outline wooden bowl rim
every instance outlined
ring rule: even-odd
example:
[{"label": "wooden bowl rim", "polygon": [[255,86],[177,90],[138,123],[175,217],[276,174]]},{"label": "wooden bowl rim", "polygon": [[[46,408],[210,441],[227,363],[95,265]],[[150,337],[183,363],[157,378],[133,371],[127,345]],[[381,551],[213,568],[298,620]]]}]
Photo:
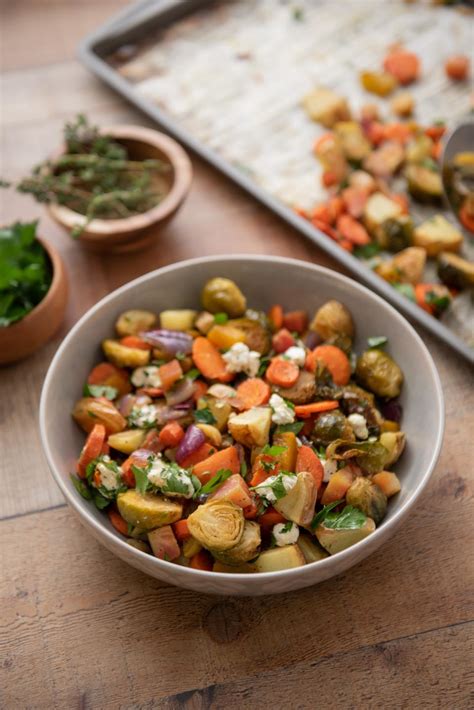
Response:
[{"label": "wooden bowl rim", "polygon": [[[99,132],[121,139],[129,139],[141,141],[161,150],[166,156],[174,171],[174,179],[171,189],[157,206],[145,212],[125,218],[117,219],[94,219],[87,225],[85,233],[80,236],[80,240],[97,241],[111,235],[125,233],[142,230],[157,222],[165,219],[176,210],[186,196],[191,184],[192,176],[192,165],[190,159],[185,151],[174,139],[163,133],[150,128],[128,124],[104,127]],[[69,229],[82,224],[84,220],[84,216],[62,205],[51,204],[48,209],[54,218]],[[53,158],[58,157],[64,150],[64,146],[53,153]]]},{"label": "wooden bowl rim", "polygon": [[[40,320],[46,316],[57,295],[61,285],[66,281],[66,274],[64,265],[61,257],[56,248],[42,237],[37,236],[36,238],[46,252],[50,260],[53,274],[50,286],[43,299],[25,316],[15,323],[4,328],[0,328],[0,342],[7,334],[10,340],[12,336],[22,338],[23,331],[27,332],[34,322]],[[63,299],[67,300],[67,293]]]}]

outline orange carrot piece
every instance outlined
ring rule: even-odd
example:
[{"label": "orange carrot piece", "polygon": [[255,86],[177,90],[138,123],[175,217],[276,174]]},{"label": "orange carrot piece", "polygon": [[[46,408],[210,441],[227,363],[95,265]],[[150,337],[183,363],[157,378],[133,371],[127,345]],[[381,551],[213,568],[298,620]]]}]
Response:
[{"label": "orange carrot piece", "polygon": [[181,462],[181,467],[185,468],[189,468],[203,461],[211,456],[214,451],[215,453],[215,447],[211,446],[208,442],[204,442],[196,451],[191,454]]},{"label": "orange carrot piece", "polygon": [[176,358],[170,361],[159,367],[159,376],[161,380],[163,390],[167,391],[183,376],[183,372],[180,363]]},{"label": "orange carrot piece", "polygon": [[269,507],[258,519],[259,524],[266,529],[272,528],[273,526],[277,524],[286,522],[286,518],[280,513],[272,507]]},{"label": "orange carrot piece", "polygon": [[270,321],[273,330],[277,331],[282,328],[283,322],[283,310],[282,306],[278,304],[274,304],[270,309],[268,313],[268,317]]},{"label": "orange carrot piece", "polygon": [[154,387],[143,387],[136,390],[136,395],[144,395],[148,396],[152,398],[158,398],[164,396],[164,391],[162,388]]},{"label": "orange carrot piece", "polygon": [[206,550],[202,549],[197,553],[190,559],[190,567],[194,569],[205,571],[212,571],[213,567],[213,561],[211,555]]},{"label": "orange carrot piece", "polygon": [[446,132],[446,126],[443,124],[438,124],[430,126],[425,129],[425,135],[432,139],[433,141],[438,142]]},{"label": "orange carrot piece", "polygon": [[103,362],[94,367],[90,373],[87,379],[88,384],[93,385],[100,385],[113,387],[117,389],[120,395],[128,394],[132,389],[130,384],[128,372],[124,369],[117,367],[117,366],[107,362]]},{"label": "orange carrot piece", "polygon": [[383,124],[378,121],[371,121],[365,128],[365,133],[367,137],[371,143],[374,147],[378,147],[386,138],[385,133],[385,128]]},{"label": "orange carrot piece", "polygon": [[319,488],[323,480],[324,470],[320,460],[311,447],[303,445],[298,450],[296,462],[296,473],[307,471],[312,475],[317,487]]},{"label": "orange carrot piece", "polygon": [[328,204],[322,204],[318,205],[313,209],[312,218],[319,220],[330,225],[332,221],[331,215]]},{"label": "orange carrot piece", "polygon": [[185,433],[181,425],[177,421],[173,420],[168,422],[161,430],[158,437],[159,441],[163,446],[172,448],[177,446],[183,438]]},{"label": "orange carrot piece", "polygon": [[327,188],[331,187],[337,184],[339,181],[338,177],[335,171],[331,170],[325,170],[322,175],[321,180],[323,186]]},{"label": "orange carrot piece", "polygon": [[84,479],[86,476],[86,471],[87,465],[101,454],[103,445],[104,445],[106,436],[106,428],[101,424],[95,424],[93,428],[89,434],[79,457],[77,465],[77,472],[80,478]]},{"label": "orange carrot piece", "polygon": [[286,351],[287,349],[295,344],[295,340],[293,336],[287,328],[283,328],[273,335],[272,340],[272,345],[274,349],[277,353],[281,353]]},{"label": "orange carrot piece", "polygon": [[322,221],[315,218],[312,218],[312,225],[337,242],[339,238],[337,233],[333,227],[325,222]]},{"label": "orange carrot piece", "polygon": [[249,520],[253,520],[257,517],[258,507],[254,500],[252,503],[244,508],[243,509],[244,517]]},{"label": "orange carrot piece", "polygon": [[156,429],[151,429],[147,434],[141,448],[148,450],[152,452],[156,453],[160,452],[163,448],[159,439],[159,435]]},{"label": "orange carrot piece", "polygon": [[298,310],[284,313],[283,322],[283,326],[291,332],[296,332],[300,334],[304,333],[307,327],[308,321],[308,316],[306,312],[302,310]]},{"label": "orange carrot piece", "polygon": [[419,59],[415,53],[407,51],[403,49],[398,49],[389,53],[385,58],[383,64],[385,70],[397,78],[401,85],[410,84],[418,78],[420,67],[420,63]]},{"label": "orange carrot piece", "polygon": [[189,531],[188,523],[187,519],[182,519],[172,524],[172,528],[175,536],[178,541],[182,541],[187,539],[191,537],[191,533]]},{"label": "orange carrot piece", "polygon": [[327,203],[328,210],[331,224],[334,224],[339,216],[344,213],[346,208],[342,197],[338,195],[331,198]]},{"label": "orange carrot piece", "polygon": [[474,233],[474,215],[468,211],[468,207],[465,201],[459,212],[459,218],[464,227],[470,232]]},{"label": "orange carrot piece", "polygon": [[138,349],[147,350],[151,350],[152,346],[137,336],[133,335],[129,335],[124,337],[120,339],[120,344],[121,344],[127,347]]},{"label": "orange carrot piece", "polygon": [[272,384],[284,387],[292,387],[296,382],[299,375],[299,368],[293,361],[285,360],[280,357],[274,357],[271,361],[269,366],[266,371],[266,379]]},{"label": "orange carrot piece", "polygon": [[399,204],[403,211],[403,214],[408,214],[409,210],[409,203],[408,199],[405,194],[397,193],[391,193],[390,195],[390,199],[391,199],[398,204]]},{"label": "orange carrot piece", "polygon": [[194,401],[196,401],[205,395],[208,389],[208,385],[202,380],[199,379],[194,381],[194,392],[193,397]]},{"label": "orange carrot piece", "polygon": [[227,371],[225,362],[216,346],[204,337],[197,337],[193,342],[192,351],[192,355],[195,365],[199,369],[203,376],[211,380],[217,380],[224,383],[233,380],[234,374]]},{"label": "orange carrot piece", "polygon": [[269,401],[271,392],[269,385],[262,379],[255,377],[243,381],[237,388],[237,395],[240,406],[241,409],[245,410],[265,404]]},{"label": "orange carrot piece", "polygon": [[384,136],[387,141],[392,141],[400,143],[403,145],[412,137],[412,129],[408,124],[399,122],[392,122],[384,125]]},{"label": "orange carrot piece", "polygon": [[126,536],[128,535],[128,525],[119,512],[111,508],[108,511],[108,516],[111,523],[116,530],[123,535]]},{"label": "orange carrot piece", "polygon": [[468,78],[470,66],[469,56],[458,54],[449,57],[446,61],[444,66],[447,77],[455,81],[464,81]]},{"label": "orange carrot piece", "polygon": [[203,484],[207,483],[220,469],[229,469],[234,474],[240,473],[240,461],[237,450],[235,446],[230,446],[209,456],[205,459],[198,462],[193,466],[193,473],[200,481]]},{"label": "orange carrot piece", "polygon": [[337,228],[343,238],[348,240],[351,243],[358,245],[364,245],[370,243],[371,239],[365,227],[353,217],[348,214],[342,214],[337,221]]},{"label": "orange carrot piece", "polygon": [[346,354],[339,348],[333,345],[321,345],[316,348],[307,355],[305,367],[311,372],[315,372],[317,367],[317,362],[320,361],[325,365],[331,374],[333,380],[336,385],[345,386],[349,381],[351,373],[351,368],[349,360]]},{"label": "orange carrot piece", "polygon": [[295,413],[298,418],[306,419],[314,414],[329,411],[338,408],[339,405],[337,401],[321,401],[303,405],[295,405]]},{"label": "orange carrot piece", "polygon": [[443,153],[443,145],[441,141],[434,143],[431,149],[430,154],[432,159],[436,161],[440,161]]},{"label": "orange carrot piece", "polygon": [[342,190],[342,197],[347,211],[350,216],[354,218],[360,218],[363,214],[365,206],[368,200],[368,192],[366,189],[359,187],[350,187]]}]

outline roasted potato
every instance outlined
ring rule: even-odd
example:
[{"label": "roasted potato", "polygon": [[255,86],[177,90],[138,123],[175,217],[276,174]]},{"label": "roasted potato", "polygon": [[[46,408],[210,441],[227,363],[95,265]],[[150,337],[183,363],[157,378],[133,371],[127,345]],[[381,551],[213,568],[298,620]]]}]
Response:
[{"label": "roasted potato", "polygon": [[303,526],[308,526],[313,518],[316,502],[318,490],[314,479],[311,473],[304,471],[297,474],[297,482],[286,495],[278,500],[274,505],[275,509],[279,511],[285,518]]},{"label": "roasted potato", "polygon": [[149,311],[143,310],[129,310],[122,313],[116,321],[115,328],[118,336],[121,337],[137,334],[142,331],[150,330],[157,323],[157,318],[155,314]]},{"label": "roasted potato", "polygon": [[438,275],[442,282],[448,286],[460,290],[474,286],[474,263],[467,260],[455,254],[446,252],[441,252],[438,258]]},{"label": "roasted potato", "polygon": [[131,429],[118,432],[109,436],[107,442],[109,446],[122,453],[127,454],[133,453],[136,449],[140,448],[144,441],[146,436],[146,431],[139,429]]},{"label": "roasted potato", "polygon": [[228,421],[228,427],[229,431],[235,440],[247,446],[263,446],[268,443],[272,414],[270,407],[255,407],[239,414],[230,417]]},{"label": "roasted potato", "polygon": [[310,330],[316,331],[324,341],[334,337],[345,336],[352,339],[354,335],[354,325],[352,317],[348,309],[341,302],[334,300],[330,300],[321,306],[316,312],[310,325]]},{"label": "roasted potato", "polygon": [[315,89],[306,95],[303,100],[303,106],[310,118],[328,128],[332,127],[339,121],[349,121],[351,116],[347,100],[342,96],[329,89],[320,87]]},{"label": "roasted potato", "polygon": [[315,534],[320,544],[332,555],[345,549],[353,545],[371,534],[375,529],[375,523],[372,519],[367,518],[365,524],[360,528],[340,529],[327,528],[322,522],[316,529]]},{"label": "roasted potato", "polygon": [[85,397],[79,400],[75,405],[72,414],[74,419],[84,431],[89,432],[92,430],[95,424],[103,424],[108,434],[115,434],[125,429],[127,422],[112,402],[102,397],[99,398]]},{"label": "roasted potato", "polygon": [[375,268],[375,271],[385,280],[392,283],[410,283],[415,285],[423,280],[423,274],[426,262],[426,250],[420,247],[408,247],[397,254],[392,259],[384,261]]},{"label": "roasted potato", "polygon": [[414,245],[420,247],[424,248],[428,256],[432,257],[436,256],[442,252],[458,252],[463,242],[463,234],[455,227],[442,215],[435,215],[415,228],[414,233]]},{"label": "roasted potato", "polygon": [[297,544],[282,547],[278,547],[267,550],[259,555],[253,564],[255,568],[256,572],[271,572],[293,568],[305,565],[305,557]]},{"label": "roasted potato", "polygon": [[187,331],[192,329],[197,316],[197,311],[190,309],[179,309],[175,310],[165,310],[160,313],[160,322],[161,328],[170,330],[183,331]]},{"label": "roasted potato", "polygon": [[117,341],[109,339],[107,339],[102,342],[102,348],[107,359],[114,364],[120,367],[127,367],[134,368],[147,365],[150,359],[150,351],[137,348],[133,348],[123,345]]}]

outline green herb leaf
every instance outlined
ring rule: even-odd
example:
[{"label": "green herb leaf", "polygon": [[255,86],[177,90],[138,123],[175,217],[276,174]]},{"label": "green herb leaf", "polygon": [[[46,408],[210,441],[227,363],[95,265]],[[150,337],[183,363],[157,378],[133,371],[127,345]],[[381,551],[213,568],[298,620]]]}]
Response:
[{"label": "green herb leaf", "polygon": [[356,529],[362,527],[366,521],[366,517],[364,513],[353,506],[347,505],[340,514],[332,513],[326,516],[325,522],[325,526],[332,529]]},{"label": "green herb leaf", "polygon": [[212,493],[216,490],[232,475],[232,471],[228,469],[220,469],[206,484],[201,487],[199,494],[208,494]]},{"label": "green herb leaf", "polygon": [[111,502],[111,500],[106,498],[98,491],[94,489],[92,489],[92,499],[94,503],[99,510],[101,510],[107,507]]},{"label": "green herb leaf", "polygon": [[261,454],[270,456],[274,457],[279,455],[283,453],[288,448],[285,446],[275,445],[269,446],[271,445],[265,445],[262,450]]},{"label": "green herb leaf", "polygon": [[219,312],[221,313],[216,313],[214,316],[214,322],[219,325],[224,324],[228,321],[228,314],[223,312]]},{"label": "green herb leaf", "polygon": [[175,354],[175,358],[179,361],[180,361],[184,360],[187,356],[182,352],[176,352]]},{"label": "green herb leaf", "polygon": [[410,284],[402,283],[393,283],[394,288],[411,301],[416,302],[414,287]]},{"label": "green herb leaf", "polygon": [[353,253],[357,258],[368,259],[372,258],[377,255],[378,255],[381,249],[380,244],[373,242],[368,244],[361,246],[355,248]]},{"label": "green herb leaf", "polygon": [[344,501],[340,500],[336,501],[324,506],[313,518],[311,522],[310,527],[314,530],[318,525],[324,521],[333,508],[337,507],[339,505]]},{"label": "green herb leaf", "polygon": [[268,357],[262,357],[260,360],[260,365],[257,373],[257,377],[263,377],[268,367],[270,362],[270,358]]},{"label": "green herb leaf", "polygon": [[195,368],[192,369],[185,373],[184,377],[188,379],[194,380],[198,378],[201,374],[199,370]]},{"label": "green herb leaf", "polygon": [[104,397],[110,400],[115,400],[119,392],[116,388],[108,386],[102,385],[91,385],[86,383],[83,390],[83,395],[86,397]]},{"label": "green herb leaf", "polygon": [[240,475],[244,478],[246,477],[248,470],[247,464],[244,458],[240,466]]},{"label": "green herb leaf", "polygon": [[430,291],[426,294],[425,299],[426,303],[432,305],[434,308],[436,313],[439,314],[449,306],[451,302],[451,298],[447,295],[440,296],[434,291]]},{"label": "green herb leaf", "polygon": [[71,481],[76,489],[83,498],[87,500],[91,500],[92,498],[91,492],[85,483],[79,478],[72,474],[70,474]]},{"label": "green herb leaf", "polygon": [[295,421],[295,422],[278,426],[275,433],[280,433],[291,432],[298,435],[304,426],[304,422]]},{"label": "green herb leaf", "polygon": [[195,475],[191,475],[191,480],[193,484],[195,491],[194,497],[196,497],[196,495],[200,493],[202,486],[202,485],[200,481]]},{"label": "green herb leaf", "polygon": [[[278,500],[286,496],[288,493],[284,485],[283,476],[295,476],[296,474],[289,472],[284,471],[278,474],[273,481],[269,481],[269,479],[258,485],[250,488],[250,490],[255,490],[258,494],[260,490],[268,488],[272,491],[276,499]],[[262,495],[261,493],[258,495]]]},{"label": "green herb leaf", "polygon": [[372,336],[367,339],[367,344],[368,342],[369,349],[373,349],[382,348],[387,344],[388,340],[389,339],[385,336]]},{"label": "green herb leaf", "polygon": [[293,527],[294,523],[291,521],[287,521],[281,530],[282,533],[286,533],[291,531]]},{"label": "green herb leaf", "polygon": [[194,415],[195,421],[200,423],[207,424],[215,424],[216,420],[212,412],[209,408],[204,408],[202,409],[198,409],[194,411]]},{"label": "green herb leaf", "polygon": [[149,486],[149,481],[147,476],[149,469],[149,465],[145,467],[139,467],[132,464],[131,467],[131,471],[133,472],[135,479],[135,487],[142,495],[146,492]]}]

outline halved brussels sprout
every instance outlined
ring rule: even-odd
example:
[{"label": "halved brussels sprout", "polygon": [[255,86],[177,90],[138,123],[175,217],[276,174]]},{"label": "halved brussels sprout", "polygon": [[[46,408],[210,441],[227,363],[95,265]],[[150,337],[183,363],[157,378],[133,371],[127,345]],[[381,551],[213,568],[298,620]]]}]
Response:
[{"label": "halved brussels sprout", "polygon": [[439,202],[442,197],[443,191],[441,175],[436,171],[418,164],[411,164],[407,166],[405,173],[408,185],[408,189],[413,198],[420,202]]},{"label": "halved brussels sprout", "polygon": [[343,439],[346,441],[356,440],[351,426],[342,412],[339,409],[323,413],[316,419],[311,437],[314,442],[317,446],[327,446],[332,442],[339,439]]},{"label": "halved brussels sprout", "polygon": [[467,260],[455,254],[447,252],[442,252],[438,258],[438,275],[443,283],[450,287],[460,289],[468,288],[474,286],[474,263]]},{"label": "halved brussels sprout", "polygon": [[240,541],[243,534],[245,521],[242,509],[231,502],[224,499],[216,499],[198,507],[187,519],[190,533],[194,538],[206,548],[215,551],[224,551],[235,547]]},{"label": "halved brussels sprout", "polygon": [[211,313],[216,313],[223,312],[234,318],[243,315],[246,309],[246,299],[237,285],[231,279],[220,277],[215,277],[206,282],[201,294],[201,299],[203,308]]},{"label": "halved brussels sprout", "polygon": [[391,398],[397,397],[400,393],[403,382],[403,374],[400,368],[397,364],[388,354],[381,350],[377,349],[369,349],[360,356],[357,362],[355,374],[358,381],[366,388],[370,390],[380,397]]},{"label": "halved brussels sprout", "polygon": [[377,239],[382,248],[386,249],[392,252],[398,252],[412,245],[414,228],[412,219],[406,215],[401,215],[399,217],[385,221],[380,227],[377,233]]},{"label": "halved brussels sprout", "polygon": [[315,400],[317,392],[317,385],[314,373],[302,370],[299,375],[298,379],[292,387],[287,388],[276,386],[274,387],[274,391],[285,399],[286,399],[295,404],[306,404]]},{"label": "halved brussels sprout", "polygon": [[251,318],[245,317],[243,318],[235,319],[228,321],[228,326],[233,327],[244,334],[244,338],[243,342],[252,350],[256,351],[263,355],[269,352],[271,345],[271,334],[269,329],[258,320]]},{"label": "halved brussels sprout", "polygon": [[324,340],[328,340],[334,337],[345,336],[352,340],[354,333],[354,325],[352,317],[349,311],[343,304],[336,300],[330,300],[321,306],[317,311],[310,325],[310,329],[318,333]]},{"label": "halved brussels sprout", "polygon": [[362,477],[357,477],[348,490],[346,494],[346,500],[347,504],[357,508],[363,512],[368,517],[373,519],[376,524],[380,522],[386,514],[387,506],[387,498],[378,485],[371,482],[368,478]]},{"label": "halved brussels sprout", "polygon": [[223,551],[211,550],[214,557],[223,563],[229,565],[239,565],[244,562],[254,559],[258,555],[261,542],[260,524],[250,521],[245,521],[242,537],[238,543],[230,549]]},{"label": "halved brussels sprout", "polygon": [[389,467],[395,463],[400,458],[405,446],[405,434],[400,431],[386,431],[381,434],[380,439],[380,443],[384,446],[387,451],[387,455],[384,463],[384,467]]},{"label": "halved brussels sprout", "polygon": [[378,441],[369,441],[359,442],[343,440],[336,440],[327,447],[326,453],[327,459],[343,460],[356,459],[358,464],[363,470],[369,474],[373,474],[382,470],[386,464],[387,452],[386,448]]},{"label": "halved brussels sprout", "polygon": [[129,310],[122,313],[117,320],[115,325],[116,331],[119,337],[137,334],[142,331],[150,330],[157,323],[157,318],[155,314],[149,311],[136,309],[138,310]]},{"label": "halved brussels sprout", "polygon": [[182,504],[172,501],[161,496],[148,493],[143,494],[133,488],[127,491],[119,494],[117,498],[117,503],[120,514],[130,524],[138,527],[143,530],[149,531],[177,521],[182,517],[183,508]]}]

